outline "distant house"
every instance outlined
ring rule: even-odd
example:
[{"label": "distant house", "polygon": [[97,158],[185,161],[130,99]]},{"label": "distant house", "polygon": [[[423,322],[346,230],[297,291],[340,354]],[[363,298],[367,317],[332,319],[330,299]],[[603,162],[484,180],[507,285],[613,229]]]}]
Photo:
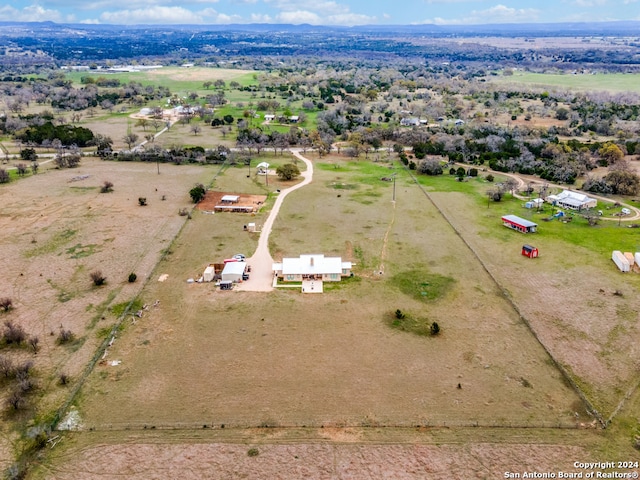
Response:
[{"label": "distant house", "polygon": [[326,281],[340,281],[343,277],[347,277],[351,275],[352,262],[342,262],[341,257],[326,257],[322,254],[304,254],[297,258],[283,258],[282,262],[274,263],[273,268],[274,274],[280,279],[286,282],[298,282],[307,280]]},{"label": "distant house", "polygon": [[271,114],[265,114],[264,118],[266,122],[270,122],[274,120],[275,119],[275,115]]},{"label": "distant house", "polygon": [[290,116],[288,120],[289,120],[290,123],[298,123],[299,121],[299,116],[295,115],[291,115],[293,116]]},{"label": "distant house", "polygon": [[550,195],[546,197],[546,201],[556,206],[574,210],[581,210],[593,208],[597,206],[597,200],[586,195],[567,190],[564,191],[556,195]]},{"label": "distant house", "polygon": [[419,126],[421,122],[419,118],[415,117],[405,117],[400,120],[400,125],[403,126]]}]

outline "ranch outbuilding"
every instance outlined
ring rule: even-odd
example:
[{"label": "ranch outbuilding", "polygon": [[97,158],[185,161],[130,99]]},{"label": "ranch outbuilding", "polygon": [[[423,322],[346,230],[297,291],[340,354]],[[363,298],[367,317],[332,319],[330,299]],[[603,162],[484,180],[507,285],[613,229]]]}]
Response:
[{"label": "ranch outbuilding", "polygon": [[506,215],[502,217],[503,225],[509,228],[511,228],[522,233],[532,233],[536,232],[538,225],[535,223],[517,216],[515,215]]}]

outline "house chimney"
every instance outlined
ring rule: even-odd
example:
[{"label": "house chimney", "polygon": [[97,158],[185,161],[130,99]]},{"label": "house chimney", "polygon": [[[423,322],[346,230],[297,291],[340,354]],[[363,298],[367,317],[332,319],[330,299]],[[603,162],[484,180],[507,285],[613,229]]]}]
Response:
[{"label": "house chimney", "polygon": [[310,266],[312,266],[313,268],[314,264],[314,258],[312,255],[310,258]]}]

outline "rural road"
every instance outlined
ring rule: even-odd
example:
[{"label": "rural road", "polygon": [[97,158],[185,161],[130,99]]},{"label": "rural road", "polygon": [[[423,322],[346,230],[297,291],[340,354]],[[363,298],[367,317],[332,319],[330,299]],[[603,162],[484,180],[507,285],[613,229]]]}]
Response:
[{"label": "rural road", "polygon": [[288,194],[312,182],[313,174],[313,165],[311,161],[301,155],[299,151],[292,149],[291,151],[295,157],[303,161],[306,165],[306,171],[301,173],[302,181],[280,192],[272,209],[262,228],[257,248],[251,257],[245,261],[251,266],[251,271],[250,280],[236,285],[235,289],[245,291],[252,291],[265,292],[273,290],[273,272],[272,267],[273,261],[268,248],[268,241],[275,219],[284,200]]}]

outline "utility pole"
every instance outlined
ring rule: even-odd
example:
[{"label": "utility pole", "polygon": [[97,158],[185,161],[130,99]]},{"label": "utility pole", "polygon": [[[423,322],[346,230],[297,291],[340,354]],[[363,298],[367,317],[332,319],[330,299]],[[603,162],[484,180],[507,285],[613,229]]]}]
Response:
[{"label": "utility pole", "polygon": [[396,175],[394,172],[393,177],[393,197],[392,199],[394,203],[396,199]]},{"label": "utility pole", "polygon": [[396,198],[396,179],[397,171],[390,176],[393,182],[393,189],[392,198],[392,202],[395,202]]}]

